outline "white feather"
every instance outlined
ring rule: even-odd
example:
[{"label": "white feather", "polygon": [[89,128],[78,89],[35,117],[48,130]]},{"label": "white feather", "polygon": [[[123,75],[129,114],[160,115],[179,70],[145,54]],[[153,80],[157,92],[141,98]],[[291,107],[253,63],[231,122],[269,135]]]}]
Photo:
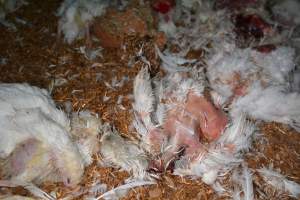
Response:
[{"label": "white feather", "polygon": [[158,30],[164,32],[168,37],[172,37],[175,33],[177,28],[173,21],[169,21],[167,22],[162,19],[161,21],[160,19],[158,26]]},{"label": "white feather", "polygon": [[103,194],[97,198],[95,199],[98,200],[102,198],[106,200],[116,200],[123,197],[127,194],[128,190],[132,189],[133,188],[142,186],[155,184],[155,182],[149,181],[140,181],[136,180],[138,181],[133,181],[117,187]]},{"label": "white feather", "polygon": [[[40,151],[39,161],[32,167],[25,168],[22,172],[11,177],[13,180],[17,180],[29,182],[37,179],[41,181],[48,180],[57,181],[68,180],[72,183],[78,183],[83,173],[83,162],[77,147],[73,142],[69,133],[70,127],[69,120],[61,110],[57,109],[49,94],[44,90],[24,84],[0,84],[0,107],[6,106],[8,108],[0,111],[0,134],[1,138],[0,143],[0,157],[6,160],[19,144],[31,140],[35,140],[37,145],[38,151]],[[63,176],[55,176],[55,169]]]},{"label": "white feather", "polygon": [[249,169],[245,166],[243,166],[243,175],[244,181],[242,185],[243,190],[244,194],[244,200],[253,200],[254,198],[253,188],[253,184],[252,175]]},{"label": "white feather", "polygon": [[283,192],[287,192],[291,195],[290,196],[297,198],[300,196],[300,185],[293,181],[288,180],[285,176],[271,169],[263,168],[257,170],[259,173],[268,184],[272,185],[275,189],[280,191]]},{"label": "white feather", "polygon": [[299,1],[295,0],[286,0],[284,1],[279,1],[271,8],[274,15],[278,17],[280,17],[287,23],[294,23],[295,25],[299,25],[300,23],[300,15],[298,11],[300,10],[300,5]]},{"label": "white feather", "polygon": [[[184,167],[180,167],[176,168],[174,173],[178,175],[190,175],[200,177],[208,184],[214,183],[217,177],[222,174],[226,173],[234,167],[241,163],[244,160],[241,157],[242,153],[247,150],[250,146],[251,137],[254,132],[254,125],[247,121],[244,115],[241,115],[233,120],[232,124],[225,131],[217,141],[209,146],[207,150],[207,153],[203,153],[203,155],[199,155],[199,158],[191,163]],[[230,150],[227,148],[231,147]]]},{"label": "white feather", "polygon": [[147,172],[146,171],[148,166],[148,162],[147,157],[143,150],[133,143],[122,138],[116,130],[112,130],[110,126],[107,124],[103,126],[103,135],[101,138],[101,144],[100,151],[105,160],[112,163],[117,166],[128,172],[132,172],[134,177],[139,179],[143,179],[148,178]]},{"label": "white feather", "polygon": [[256,65],[260,67],[264,72],[265,76],[269,76],[271,80],[277,84],[285,84],[286,81],[289,73],[295,68],[295,60],[294,62],[295,54],[295,49],[288,47],[283,46],[281,47],[277,47],[277,49],[267,54],[258,52],[256,51],[251,51],[251,56],[253,60],[253,64],[251,65]]},{"label": "white feather", "polygon": [[161,52],[157,46],[155,44],[155,48],[156,52],[162,61],[163,63],[163,68],[168,72],[177,72],[175,71],[181,72],[187,71],[190,69],[182,67],[183,64],[189,63],[193,63],[197,60],[189,60],[173,55],[169,53],[165,53],[165,55]]},{"label": "white feather", "polygon": [[98,118],[88,111],[82,111],[78,113],[73,113],[71,119],[71,129],[70,134],[71,132],[72,137],[75,142],[84,161],[85,166],[87,166],[92,163],[93,159],[92,160],[92,155],[96,153],[98,151],[99,147],[99,142],[97,137],[100,130],[100,128],[102,124],[100,120]]},{"label": "white feather", "polygon": [[231,107],[231,115],[234,116],[241,112],[247,113],[247,114],[256,119],[267,121],[273,121],[291,125],[294,129],[300,130],[300,108],[300,94],[295,92],[291,93],[287,92],[285,88],[278,86],[271,86],[266,88],[262,88],[259,84],[255,84],[248,90],[250,90],[248,94],[244,96],[239,98],[235,101],[233,103]]},{"label": "white feather", "polygon": [[1,181],[0,179],[0,186],[5,187],[16,187],[20,186],[24,188],[30,192],[31,194],[40,199],[47,200],[54,200],[56,199],[49,194],[39,188],[33,184],[32,183],[28,183],[21,181],[15,181],[17,180],[11,181]]},{"label": "white feather", "polygon": [[152,129],[150,128],[154,126],[152,122],[150,114],[154,109],[153,104],[154,106],[155,99],[152,88],[151,84],[150,75],[147,68],[142,68],[135,78],[134,83],[134,90],[133,92],[134,96],[134,100],[133,109],[139,114],[147,129]]},{"label": "white feather", "polygon": [[100,193],[105,193],[107,190],[107,185],[99,182],[98,180],[97,182],[93,183],[94,184],[90,187],[89,192],[91,194],[94,196],[98,195]]},{"label": "white feather", "polygon": [[212,88],[225,99],[233,95],[233,90],[237,85],[231,84],[237,74],[241,81],[247,81],[249,85],[250,85],[256,82],[264,82],[265,85],[287,85],[289,74],[295,67],[295,63],[294,59],[295,55],[295,50],[289,47],[283,47],[279,47],[275,50],[267,54],[258,52],[256,50],[246,49],[240,49],[235,47],[228,50],[220,49],[207,61],[208,64],[207,75]]},{"label": "white feather", "polygon": [[72,43],[76,38],[84,36],[86,29],[89,25],[89,24],[95,17],[100,16],[104,14],[110,2],[106,0],[69,0],[65,0],[61,5],[56,14],[60,17],[58,24],[58,30],[64,34],[65,39],[68,43]]}]

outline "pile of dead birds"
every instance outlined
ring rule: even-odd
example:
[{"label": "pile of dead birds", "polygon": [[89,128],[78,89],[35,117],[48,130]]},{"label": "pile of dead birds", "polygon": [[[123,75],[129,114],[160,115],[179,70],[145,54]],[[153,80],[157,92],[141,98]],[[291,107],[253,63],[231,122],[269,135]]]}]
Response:
[{"label": "pile of dead birds", "polygon": [[[136,56],[145,64],[136,75],[133,83],[132,124],[137,140],[133,141],[120,135],[113,124],[105,123],[94,113],[87,110],[73,112],[65,105],[65,110],[57,107],[48,91],[25,84],[0,84],[0,165],[3,178],[0,182],[0,186],[7,187],[22,186],[39,199],[56,199],[51,195],[42,191],[36,186],[44,182],[62,182],[67,186],[76,186],[81,180],[85,167],[92,163],[94,155],[101,155],[101,165],[118,167],[132,174],[124,184],[108,191],[104,183],[96,186],[101,195],[85,198],[94,199],[117,199],[125,196],[128,190],[135,187],[154,184],[166,170],[175,175],[193,179],[200,179],[215,190],[217,195],[235,199],[243,199],[247,200],[265,198],[258,188],[253,186],[253,174],[259,174],[265,184],[270,185],[276,192],[295,198],[300,197],[300,185],[290,180],[270,166],[265,166],[257,169],[249,168],[244,158],[253,147],[253,141],[262,140],[258,126],[262,122],[278,122],[289,126],[299,132],[300,128],[300,85],[299,52],[300,4],[297,0],[271,1],[239,0],[235,1],[219,0],[214,1],[194,0],[160,0],[133,2],[127,1],[65,0],[56,13],[59,17],[58,32],[69,44],[81,38],[87,39],[87,46],[79,50],[89,59],[95,58],[101,51],[99,47],[95,49],[92,44],[94,39],[99,40],[103,48],[116,47],[123,48],[123,42],[128,35],[149,36],[155,38],[155,45],[152,50],[161,61],[159,72],[153,72],[151,60],[144,53],[143,45]],[[1,10],[14,10],[3,0]],[[195,56],[189,56],[193,51]]]}]

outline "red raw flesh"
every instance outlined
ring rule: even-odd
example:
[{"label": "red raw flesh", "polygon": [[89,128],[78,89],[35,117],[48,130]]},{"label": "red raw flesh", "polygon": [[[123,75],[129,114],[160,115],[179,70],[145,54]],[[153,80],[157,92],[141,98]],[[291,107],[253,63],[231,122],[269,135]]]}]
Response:
[{"label": "red raw flesh", "polygon": [[244,15],[240,14],[235,17],[235,26],[236,31],[238,34],[242,34],[245,38],[249,38],[247,37],[252,36],[258,39],[259,39],[272,32],[272,26],[266,22],[259,16],[255,14],[248,15]]},{"label": "red raw flesh", "polygon": [[254,48],[254,49],[261,53],[263,53],[267,54],[275,50],[276,50],[276,46],[272,44],[265,44],[267,45],[263,45],[255,47]]},{"label": "red raw flesh", "polygon": [[204,137],[211,141],[218,139],[220,135],[224,129],[228,121],[227,117],[223,111],[218,109],[214,106],[212,102],[208,101],[205,97],[201,97],[197,96],[192,93],[188,94],[188,99],[186,105],[186,110],[194,115],[199,120],[201,132]]},{"label": "red raw flesh", "polygon": [[175,5],[175,1],[173,0],[156,0],[152,5],[153,9],[157,12],[164,14],[168,13]]},{"label": "red raw flesh", "polygon": [[239,10],[248,6],[250,6],[255,4],[259,1],[255,0],[217,0],[215,3],[215,8],[218,9],[222,9],[226,8],[232,10]]}]

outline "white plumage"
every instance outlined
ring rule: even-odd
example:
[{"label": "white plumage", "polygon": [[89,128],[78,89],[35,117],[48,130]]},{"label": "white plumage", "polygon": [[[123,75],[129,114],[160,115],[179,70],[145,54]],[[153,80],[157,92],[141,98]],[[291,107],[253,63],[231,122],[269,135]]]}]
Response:
[{"label": "white plumage", "polygon": [[[82,134],[86,133],[85,137],[79,136],[75,137],[77,126],[73,131],[73,136],[70,134],[71,128],[69,120],[63,111],[57,109],[54,102],[46,90],[24,84],[0,84],[0,134],[1,138],[0,143],[0,156],[5,177],[12,181],[35,182],[40,183],[44,181],[62,181],[68,185],[77,184],[80,180],[84,170],[85,163],[80,147],[75,143],[88,137],[89,132],[82,128]],[[95,135],[95,129],[92,135]]]},{"label": "white plumage", "polygon": [[274,51],[267,54],[258,52],[256,50],[246,49],[240,49],[236,47],[233,49],[217,51],[208,61],[208,70],[207,74],[211,85],[213,89],[222,95],[227,97],[232,95],[234,88],[239,82],[248,81],[247,84],[250,85],[254,82],[261,81],[268,85],[272,84],[277,85],[286,85],[289,74],[295,67],[294,56],[295,58],[295,50],[289,47],[284,47],[279,47]]},{"label": "white plumage", "polygon": [[[204,90],[205,79],[204,81],[204,72],[196,67],[186,73],[182,72],[176,72],[176,70],[162,78],[157,77],[151,81],[147,69],[143,68],[136,77],[134,83],[134,101],[133,108],[136,114],[133,124],[138,132],[142,136],[142,141],[145,149],[146,149],[153,154],[159,153],[150,150],[152,145],[156,146],[156,150],[160,149],[159,144],[152,140],[158,140],[161,142],[167,142],[167,136],[161,130],[167,117],[167,114],[170,109],[177,107],[184,106],[187,99],[188,94],[192,93],[201,97]],[[178,139],[172,140],[176,138],[175,135],[173,139],[169,138],[169,144],[164,144],[167,146],[173,146],[176,150],[177,146]],[[194,127],[187,127],[179,125],[176,128],[181,128],[190,129],[190,133],[194,131]],[[189,115],[187,111],[185,115]],[[178,58],[179,62],[181,63],[180,59]],[[174,131],[172,134],[176,134]]]},{"label": "white plumage", "polygon": [[89,34],[89,27],[92,21],[95,17],[100,16],[104,14],[109,4],[109,0],[65,0],[61,5],[56,14],[60,17],[58,24],[58,29],[59,33],[63,33],[66,42],[71,43],[76,39],[85,35]]},{"label": "white plumage", "polygon": [[[295,53],[294,49],[287,47],[279,47],[270,53],[261,53],[254,50],[246,49],[242,50],[237,48],[233,51],[225,52],[221,51],[212,57],[208,62],[209,66],[207,75],[214,92],[220,95],[223,103],[233,101],[230,107],[232,116],[235,116],[242,112],[246,113],[253,118],[268,121],[274,121],[287,124],[299,130],[300,116],[299,107],[300,98],[299,93],[290,91],[290,85],[289,81],[291,72],[295,69],[295,63],[294,61]],[[214,94],[213,97],[220,97]]]},{"label": "white plumage", "polygon": [[196,60],[188,60],[178,56],[174,55],[170,54],[172,53],[167,53],[167,51],[164,55],[156,45],[155,48],[156,52],[162,61],[162,67],[168,72],[176,72],[183,71],[185,72],[190,71],[186,68],[182,67],[182,65],[190,63],[195,63]]},{"label": "white plumage", "polygon": [[279,21],[285,25],[289,25],[296,26],[300,24],[300,16],[299,12],[300,8],[300,4],[299,1],[295,0],[287,0],[283,1],[274,1],[276,2],[274,6],[273,5],[271,9],[272,11],[274,16],[278,18]]},{"label": "white plumage", "polygon": [[192,176],[201,177],[204,182],[208,184],[213,184],[219,175],[221,175],[228,171],[232,169],[243,161],[241,158],[243,152],[248,150],[251,146],[252,136],[255,132],[255,128],[253,124],[246,120],[245,115],[242,115],[233,119],[233,120],[230,126],[228,127],[217,141],[212,143],[207,147],[207,151],[200,155],[199,155],[198,159],[188,164],[184,159],[184,158],[176,162],[177,168],[175,168],[175,174],[182,175],[187,175]]},{"label": "white plumage", "polygon": [[232,176],[232,180],[234,184],[234,188],[232,192],[232,196],[234,200],[244,199],[245,200],[253,200],[254,198],[253,180],[252,175],[253,175],[251,171],[246,165],[247,164],[243,163],[240,168],[235,169],[233,172]]},{"label": "white plumage", "polygon": [[92,160],[92,155],[99,151],[99,142],[98,135],[102,126],[102,124],[98,117],[92,114],[91,112],[87,111],[82,111],[78,113],[72,113],[71,120],[71,131],[70,131],[72,138],[75,142],[84,161],[85,166],[89,165],[92,163],[93,159]]},{"label": "white plumage", "polygon": [[94,200],[104,199],[107,200],[116,200],[120,199],[126,195],[129,190],[133,188],[142,186],[151,185],[152,185],[156,183],[152,181],[134,180],[133,181],[126,183],[123,185],[116,187],[111,190],[106,192]]},{"label": "white plumage", "polygon": [[137,113],[139,115],[138,117],[142,118],[145,125],[147,129],[151,129],[153,126],[151,119],[151,113],[154,109],[154,104],[155,98],[153,94],[150,77],[150,75],[147,68],[142,68],[136,77],[134,81],[134,88],[133,92],[134,96],[134,101],[133,108]]},{"label": "white plumage", "polygon": [[119,167],[123,170],[133,173],[133,178],[143,180],[149,178],[147,171],[148,167],[148,159],[146,155],[143,150],[132,142],[129,141],[122,138],[116,130],[111,128],[110,125],[107,124],[102,127],[102,132],[103,134],[101,138],[101,144],[100,151],[105,161],[109,161],[108,162]]},{"label": "white plumage", "polygon": [[271,86],[263,89],[260,85],[256,84],[249,88],[248,94],[235,100],[231,106],[232,108],[231,115],[235,115],[241,112],[245,112],[246,113],[253,118],[263,120],[269,122],[273,121],[281,123],[288,124],[294,128],[299,131],[300,129],[300,94],[296,92],[288,92],[285,88],[277,86]]}]

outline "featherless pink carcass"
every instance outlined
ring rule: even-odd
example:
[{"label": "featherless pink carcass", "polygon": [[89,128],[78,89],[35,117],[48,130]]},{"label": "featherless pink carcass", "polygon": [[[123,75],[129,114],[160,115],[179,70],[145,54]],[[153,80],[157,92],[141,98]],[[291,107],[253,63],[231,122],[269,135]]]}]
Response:
[{"label": "featherless pink carcass", "polygon": [[[196,159],[199,154],[205,150],[202,146],[203,141],[213,141],[219,138],[227,123],[227,118],[223,111],[218,109],[203,95],[204,91],[204,77],[202,71],[195,69],[191,73],[187,72],[179,72],[171,73],[159,80],[151,81],[147,69],[144,68],[140,71],[135,80],[134,87],[134,92],[135,102],[133,106],[136,114],[136,119],[134,123],[135,127],[143,136],[143,140],[149,151],[160,156],[161,160],[160,163],[155,162],[153,167],[160,171],[171,166],[170,164],[180,155],[185,155],[192,159]],[[156,85],[153,90],[151,84]],[[192,73],[197,74],[194,78]]]}]

